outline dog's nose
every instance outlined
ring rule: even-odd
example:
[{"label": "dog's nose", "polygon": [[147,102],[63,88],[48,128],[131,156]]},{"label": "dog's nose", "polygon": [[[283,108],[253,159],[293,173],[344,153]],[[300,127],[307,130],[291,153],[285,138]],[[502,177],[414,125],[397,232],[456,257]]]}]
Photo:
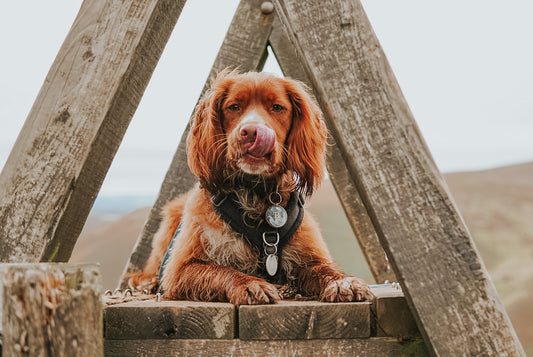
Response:
[{"label": "dog's nose", "polygon": [[274,150],[276,136],[274,130],[262,124],[254,124],[250,123],[242,126],[240,130],[241,140],[243,146],[252,145],[247,148],[247,152],[252,155],[258,157],[262,157],[270,153]]},{"label": "dog's nose", "polygon": [[256,138],[257,134],[257,125],[255,124],[247,124],[247,125],[242,126],[240,131],[241,139],[246,142],[254,142]]}]

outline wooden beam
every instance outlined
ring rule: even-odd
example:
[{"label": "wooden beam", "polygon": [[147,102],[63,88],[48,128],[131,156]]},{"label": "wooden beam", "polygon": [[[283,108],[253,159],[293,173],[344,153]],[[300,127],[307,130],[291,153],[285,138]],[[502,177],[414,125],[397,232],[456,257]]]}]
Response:
[{"label": "wooden beam", "polygon": [[301,339],[355,338],[369,338],[371,333],[370,324],[370,303],[366,302],[356,303],[327,303],[312,301],[283,301],[273,305],[245,305],[239,307],[239,338],[243,340],[278,340]]},{"label": "wooden beam", "polygon": [[98,266],[94,265],[46,264],[42,263],[32,264],[0,264],[0,315],[2,337],[1,350],[4,356],[103,356],[103,329],[101,296],[102,292],[100,275]]},{"label": "wooden beam", "polygon": [[[262,0],[242,0],[237,9],[202,92],[202,97],[218,73],[228,67],[238,68],[242,71],[261,70],[267,57],[266,49],[267,41],[272,28],[273,15],[261,13]],[[189,130],[189,124],[185,130],[152,210],[134,249],[129,262],[125,268],[125,273],[142,270],[151,250],[152,239],[160,224],[160,211],[164,204],[177,196],[190,190],[196,181],[187,164],[186,147],[186,140]],[[127,280],[123,278],[120,284],[123,288]]]},{"label": "wooden beam", "polygon": [[67,261],[113,158],[186,0],[131,0],[127,1],[101,0],[85,0],[51,68],[0,176],[0,261],[8,262]]},{"label": "wooden beam", "polygon": [[373,287],[372,291],[376,298],[371,302],[329,303],[314,301],[283,300],[276,304],[241,306],[237,308],[226,302],[165,301],[156,302],[153,295],[122,297],[114,295],[106,298],[107,305],[104,315],[105,338],[130,340],[141,339],[229,339],[238,337],[244,340],[265,340],[351,338],[386,337],[416,338],[420,337],[401,290],[389,287]]},{"label": "wooden beam", "polygon": [[410,356],[415,357],[423,357],[428,356],[421,339],[417,340],[400,342],[396,338],[377,337],[364,339],[326,339],[304,340],[282,340],[260,341],[235,339],[231,340],[207,340],[203,339],[191,340],[105,340],[105,356],[134,356],[138,355],[147,356],[186,356],[209,357],[213,356],[222,357],[259,356],[271,357],[278,356],[309,356],[320,357],[324,356],[349,357],[355,356],[362,357],[373,357],[377,356],[398,357]]},{"label": "wooden beam", "polygon": [[[327,303],[315,301],[301,301],[285,300],[273,305],[256,305],[235,307],[229,303],[211,302],[169,301],[156,302],[152,300],[134,301],[107,306],[104,313],[106,355],[114,355],[118,349],[124,349],[121,354],[132,352],[150,355],[163,353],[172,350],[188,352],[191,345],[187,340],[192,339],[196,345],[195,355],[250,355],[252,351],[264,349],[266,354],[284,355],[288,352],[306,356],[318,346],[315,339],[327,345],[328,349],[319,350],[329,355],[351,355],[355,348],[363,347],[366,354],[383,356],[405,355],[426,356],[427,352],[408,309],[401,290],[387,287],[378,287],[371,289],[376,297],[371,303]],[[170,340],[179,340],[183,342],[175,343]],[[298,340],[309,340],[305,344]],[[375,338],[377,336],[395,339]]]},{"label": "wooden beam", "polygon": [[371,289],[375,297],[371,306],[373,317],[372,323],[374,323],[372,335],[380,337],[386,336],[399,338],[401,340],[420,337],[420,333],[418,329],[415,321],[410,311],[402,291],[399,289],[385,286]]},{"label": "wooden beam", "polygon": [[275,0],[275,5],[279,16],[313,85],[328,116],[335,120],[331,132],[346,161],[347,168],[355,183],[393,268],[402,286],[411,310],[432,354],[437,355],[478,355],[525,356],[524,352],[468,231],[460,215],[455,208],[431,157],[376,37],[359,1],[323,0]]},{"label": "wooden beam", "polygon": [[235,338],[236,320],[236,314],[235,307],[228,303],[206,303],[187,301],[163,301],[159,302],[149,301],[136,301],[109,306],[104,310],[105,339],[122,339],[126,340],[143,339],[229,339]]},{"label": "wooden beam", "polygon": [[[397,281],[395,276],[387,259],[386,254],[382,246],[357,189],[346,167],[344,158],[332,136],[328,136],[327,159],[326,165],[329,175],[353,232],[370,269],[375,281],[380,283]],[[302,81],[312,88],[312,83],[300,61],[282,25],[276,16],[269,42],[284,75]],[[333,118],[327,115],[328,111],[324,109],[326,123],[329,130],[333,125]]]}]

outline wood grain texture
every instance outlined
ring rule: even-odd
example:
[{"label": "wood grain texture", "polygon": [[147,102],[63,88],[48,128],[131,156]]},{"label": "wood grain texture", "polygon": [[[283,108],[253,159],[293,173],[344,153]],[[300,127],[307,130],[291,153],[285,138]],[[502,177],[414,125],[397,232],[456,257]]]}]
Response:
[{"label": "wood grain texture", "polygon": [[105,356],[184,356],[211,357],[266,356],[264,357],[285,356],[316,357],[374,357],[378,356],[397,357],[421,357],[428,356],[422,340],[399,342],[395,339],[389,338],[370,338],[366,339],[339,339],[317,340],[295,340],[249,341],[236,339],[232,340],[105,340]]},{"label": "wood grain texture", "polygon": [[[243,71],[261,70],[266,59],[266,45],[272,26],[273,15],[266,15],[261,12],[260,7],[263,1],[259,0],[242,0],[238,7],[202,92],[202,97],[220,71],[228,67],[237,68]],[[125,272],[141,271],[151,251],[152,239],[160,224],[160,211],[164,204],[177,196],[190,190],[196,181],[189,169],[187,162],[186,149],[186,138],[190,129],[188,124],[183,134],[177,150],[173,158],[157,198],[142,232],[137,241],[130,259],[125,268]],[[124,287],[127,280],[123,278],[119,285]]]},{"label": "wood grain texture", "polygon": [[371,306],[373,318],[372,336],[381,336],[395,337],[401,339],[417,338],[421,336],[414,319],[410,311],[402,291],[399,289],[388,287],[372,288],[375,298]]},{"label": "wood grain texture", "polygon": [[480,355],[521,356],[525,355],[470,235],[448,192],[423,140],[382,50],[359,1],[313,0],[302,2],[295,0],[275,0],[276,9],[298,54],[328,116],[334,119],[331,132],[346,162],[347,168],[355,183],[396,275],[401,283],[409,305],[433,355]]},{"label": "wood grain texture", "polygon": [[282,301],[277,304],[271,305],[248,305],[239,307],[239,339],[244,340],[272,340],[305,339],[354,338],[364,338],[370,336],[370,304],[366,302],[358,303],[332,303],[288,301]]},{"label": "wood grain texture", "polygon": [[235,309],[233,305],[228,303],[205,303],[182,301],[163,301],[159,302],[149,301],[142,301],[118,304],[106,307],[104,316],[105,334],[105,339],[228,339],[235,338]]},{"label": "wood grain texture", "polygon": [[28,264],[0,264],[0,292],[3,296],[0,306],[1,312],[2,350],[3,356],[103,356],[103,329],[101,296],[102,292],[100,275],[98,266],[94,265],[46,264],[42,263]]},{"label": "wood grain texture", "polygon": [[67,261],[113,158],[184,4],[185,0],[127,0],[85,0],[51,68],[0,176],[0,262]]},{"label": "wood grain texture", "polygon": [[[347,218],[369,267],[375,281],[380,283],[397,281],[369,216],[352,179],[346,167],[345,161],[335,141],[332,136],[328,136],[327,159],[326,164],[329,175]],[[312,88],[312,83],[296,54],[292,44],[289,40],[282,25],[276,16],[269,42],[284,75],[302,81]],[[329,131],[333,124],[333,118],[329,117],[327,110],[323,110],[325,114],[325,121]]]}]

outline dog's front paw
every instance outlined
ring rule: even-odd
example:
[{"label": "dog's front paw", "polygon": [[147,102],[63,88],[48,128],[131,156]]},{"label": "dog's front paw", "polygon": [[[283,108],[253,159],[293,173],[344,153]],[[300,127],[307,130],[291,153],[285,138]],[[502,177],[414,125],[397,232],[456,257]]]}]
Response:
[{"label": "dog's front paw", "polygon": [[128,284],[130,288],[143,291],[145,289],[152,293],[158,282],[158,276],[154,274],[147,274],[143,272],[133,273],[129,274]]},{"label": "dog's front paw", "polygon": [[275,303],[281,299],[278,289],[273,285],[261,279],[249,279],[242,283],[237,284],[228,290],[228,297],[231,304],[238,305],[247,305],[268,304]]},{"label": "dog's front paw", "polygon": [[339,279],[330,281],[322,291],[320,297],[322,301],[331,302],[340,302],[367,301],[372,300],[373,295],[368,286],[364,281],[358,278],[350,276],[347,276]]}]

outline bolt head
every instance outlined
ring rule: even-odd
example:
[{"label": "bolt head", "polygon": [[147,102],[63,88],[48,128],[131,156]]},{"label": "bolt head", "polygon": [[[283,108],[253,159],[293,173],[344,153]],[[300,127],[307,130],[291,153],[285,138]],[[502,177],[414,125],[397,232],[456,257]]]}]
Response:
[{"label": "bolt head", "polygon": [[261,4],[261,9],[262,13],[266,15],[272,13],[274,10],[274,6],[271,1],[266,1]]}]

